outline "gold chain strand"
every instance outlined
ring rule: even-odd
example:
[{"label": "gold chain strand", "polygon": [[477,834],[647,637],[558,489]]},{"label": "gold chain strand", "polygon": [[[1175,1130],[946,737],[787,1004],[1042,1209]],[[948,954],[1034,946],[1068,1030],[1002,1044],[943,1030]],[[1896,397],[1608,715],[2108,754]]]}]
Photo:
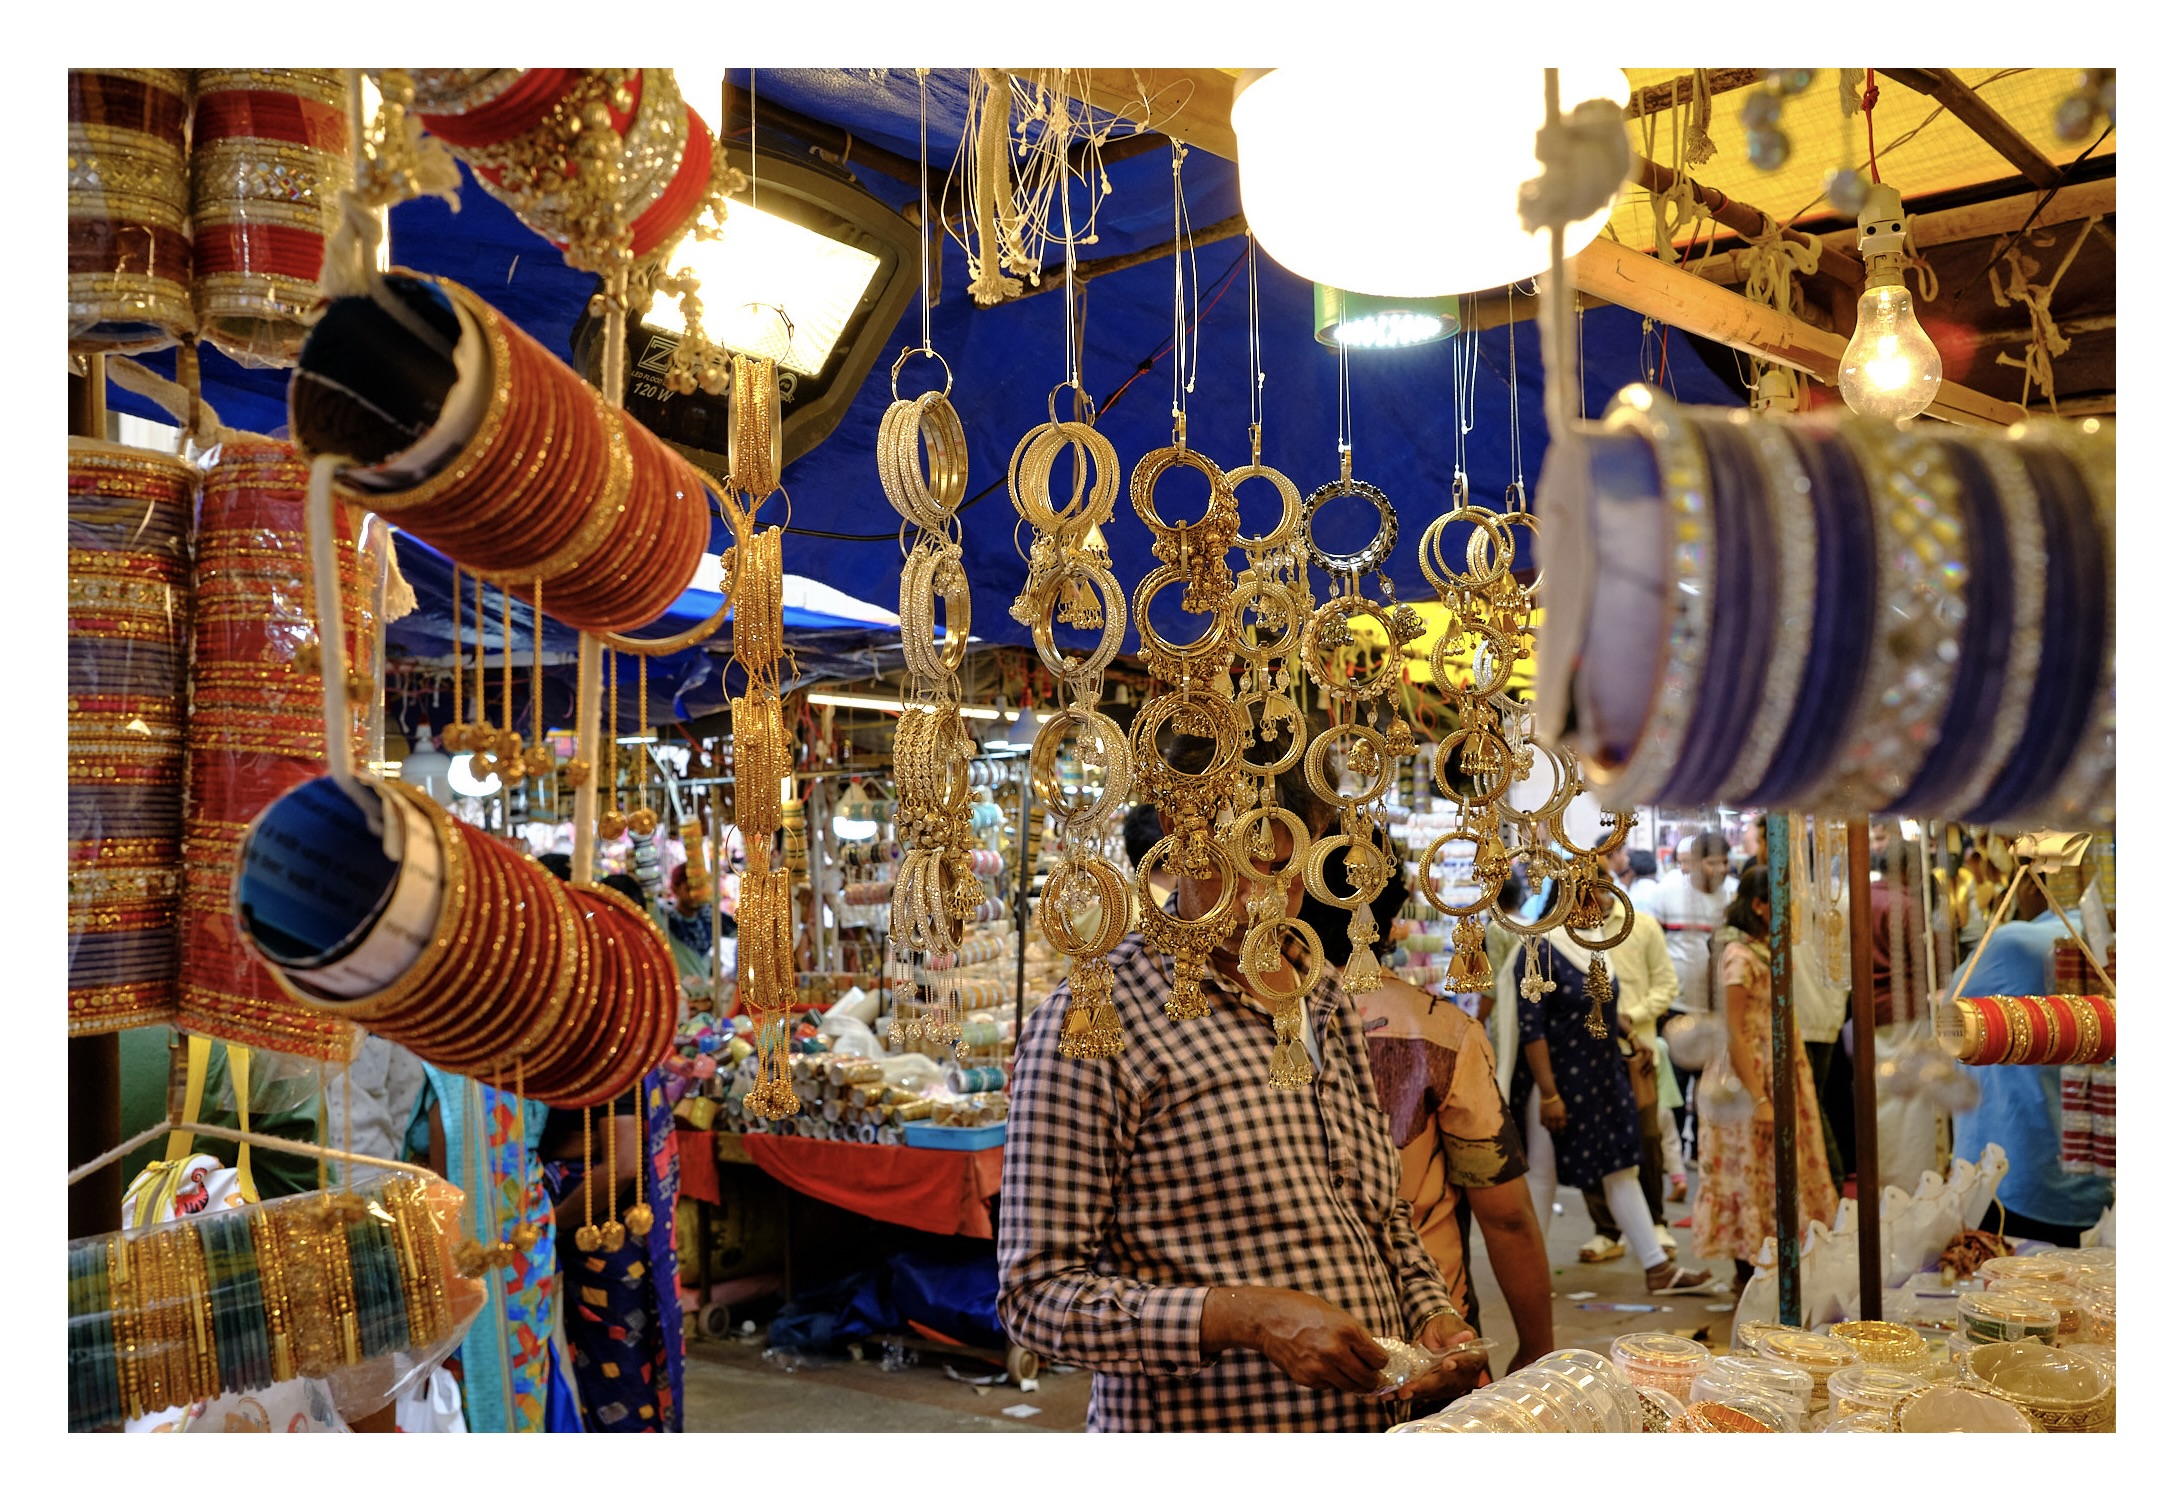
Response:
[{"label": "gold chain strand", "polygon": [[579,1250],[588,1253],[596,1251],[601,1247],[600,1233],[594,1222],[593,1184],[594,1158],[590,1111],[587,1107],[582,1113],[582,1132],[584,1157],[583,1174],[583,1221],[575,1233],[574,1240]]},{"label": "gold chain strand", "polygon": [[646,1109],[644,1081],[641,1077],[632,1092],[637,1141],[635,1203],[623,1218],[628,1232],[637,1237],[647,1236],[653,1227],[654,1213],[650,1206],[646,1189]]},{"label": "gold chain strand", "polygon": [[463,612],[463,569],[458,565],[453,567],[452,656],[454,667],[453,700],[453,724],[443,737],[448,752],[458,752],[465,748],[467,729],[463,714],[464,680],[464,666],[460,635]]}]

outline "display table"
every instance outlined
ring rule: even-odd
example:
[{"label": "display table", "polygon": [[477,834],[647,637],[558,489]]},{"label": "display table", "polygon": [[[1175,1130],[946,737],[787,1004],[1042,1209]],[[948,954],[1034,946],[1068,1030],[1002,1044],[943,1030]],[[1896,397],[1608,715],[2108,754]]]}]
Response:
[{"label": "display table", "polygon": [[793,1190],[857,1214],[922,1231],[993,1240],[995,1231],[987,1203],[1000,1189],[1003,1147],[961,1152],[730,1132],[716,1133],[716,1154],[721,1161],[748,1161]]}]

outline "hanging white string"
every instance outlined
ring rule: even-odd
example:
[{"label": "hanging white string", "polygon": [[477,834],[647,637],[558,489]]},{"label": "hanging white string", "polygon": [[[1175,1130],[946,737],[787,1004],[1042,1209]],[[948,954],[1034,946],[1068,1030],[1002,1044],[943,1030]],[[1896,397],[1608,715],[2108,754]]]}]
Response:
[{"label": "hanging white string", "polygon": [[1349,352],[1347,344],[1338,342],[1338,454],[1346,459],[1352,451],[1349,376]]},{"label": "hanging white string", "polygon": [[931,276],[932,249],[929,233],[931,214],[928,181],[927,101],[927,69],[916,69],[919,94],[919,158],[920,210],[919,230],[921,274],[921,292],[920,303],[923,350],[928,355],[934,353],[931,336],[931,315],[932,299]]},{"label": "hanging white string", "polygon": [[[1077,300],[1075,276],[1076,259],[1075,254],[1076,239],[1071,208],[1070,181],[1066,145],[1062,155],[1062,168],[1057,186],[1062,199],[1064,228],[1065,308],[1065,364],[1067,380],[1073,391],[1081,389],[1077,327]],[[1072,417],[1077,416],[1073,395]]]},{"label": "hanging white string", "polygon": [[1455,435],[1455,468],[1453,480],[1460,484],[1468,481],[1468,435],[1477,423],[1476,380],[1483,335],[1476,325],[1476,309],[1459,301],[1460,328],[1453,343]]},{"label": "hanging white string", "polygon": [[1515,289],[1513,285],[1505,289],[1505,307],[1507,315],[1508,342],[1509,442],[1516,505],[1524,507],[1527,500],[1524,479],[1517,363],[1516,317],[1514,310]]},{"label": "hanging white string", "polygon": [[1179,424],[1186,420],[1189,385],[1186,368],[1188,330],[1184,308],[1184,226],[1181,169],[1183,149],[1180,143],[1171,141],[1172,223],[1174,242],[1172,314],[1172,337],[1171,415]]},{"label": "hanging white string", "polygon": [[750,71],[748,111],[751,170],[749,176],[749,184],[751,192],[751,203],[754,210],[758,208],[758,161],[756,68]]},{"label": "hanging white string", "polygon": [[1250,426],[1255,436],[1263,425],[1263,391],[1265,376],[1261,361],[1260,328],[1260,310],[1255,237],[1247,229],[1246,238],[1248,316],[1249,324],[1247,341],[1251,374],[1249,398]]}]

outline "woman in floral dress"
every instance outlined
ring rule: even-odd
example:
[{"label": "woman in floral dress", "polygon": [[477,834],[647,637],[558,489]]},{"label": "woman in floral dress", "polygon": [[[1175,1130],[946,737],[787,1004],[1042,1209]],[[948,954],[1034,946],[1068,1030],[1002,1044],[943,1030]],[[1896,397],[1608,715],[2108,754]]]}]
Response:
[{"label": "woman in floral dress", "polygon": [[[1768,942],[1769,884],[1766,867],[1756,864],[1745,869],[1724,919],[1726,939],[1716,960],[1726,1005],[1726,1045],[1706,1067],[1698,1085],[1701,1176],[1693,1223],[1695,1247],[1701,1258],[1734,1258],[1740,1292],[1764,1240],[1776,1232],[1774,1148],[1778,1103],[1773,1098],[1771,961]],[[1814,1081],[1792,1016],[1789,1053],[1794,1071],[1794,1100],[1801,1235],[1808,1221],[1832,1222],[1839,1203],[1828,1168]]]}]

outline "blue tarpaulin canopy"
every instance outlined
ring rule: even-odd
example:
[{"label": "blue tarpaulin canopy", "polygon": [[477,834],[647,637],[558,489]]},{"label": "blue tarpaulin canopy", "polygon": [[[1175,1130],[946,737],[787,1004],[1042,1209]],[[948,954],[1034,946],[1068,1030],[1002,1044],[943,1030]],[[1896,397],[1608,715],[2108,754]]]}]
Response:
[{"label": "blue tarpaulin canopy", "polygon": [[[1007,493],[1003,471],[1020,436],[1047,418],[1046,392],[1063,379],[1066,298],[1051,291],[980,309],[969,298],[965,255],[948,246],[931,336],[956,373],[952,399],[969,437],[970,475],[961,519],[975,634],[988,642],[1028,642],[1029,632],[1007,612],[1024,580],[1023,535]],[[1452,343],[1353,354],[1350,379],[1356,477],[1381,487],[1397,507],[1403,534],[1386,568],[1401,598],[1430,597],[1415,560],[1415,538],[1449,504],[1457,441]],[[884,355],[835,431],[783,474],[793,507],[784,568],[893,610],[901,574],[896,515],[879,489],[874,450],[880,419],[891,398]],[[394,263],[461,281],[562,355],[594,285],[465,175],[460,213],[427,199],[393,211]],[[1165,256],[1085,283],[1083,384],[1107,409],[1098,424],[1126,468],[1172,440],[1174,259]],[[1312,336],[1312,286],[1259,257],[1265,408],[1263,460],[1307,491],[1337,476],[1337,359]],[[1186,352],[1190,444],[1225,467],[1248,463],[1248,308],[1241,236],[1206,244],[1195,253],[1199,319]],[[1536,476],[1546,442],[1536,322],[1489,331],[1479,351],[1475,425],[1465,442],[1475,501],[1497,508],[1517,468],[1511,453],[1508,382],[1514,365],[1522,473]],[[912,69],[759,71],[757,93],[915,160],[918,149],[918,82]],[[1743,404],[1745,399],[1695,357],[1690,345],[1623,310],[1604,306],[1583,316],[1584,405],[1597,414],[1615,391],[1656,367],[1683,402]],[[1093,245],[1080,245],[1079,262],[1173,244],[1171,156],[1158,149],[1112,164]],[[231,427],[284,432],[286,371],[246,370],[203,350],[205,394]],[[883,630],[789,623],[804,681],[825,665],[863,676]],[[969,72],[937,69],[927,80],[932,184],[937,197],[963,132]],[[1180,172],[1191,221],[1205,226],[1241,210],[1235,164],[1194,150]],[[1105,535],[1125,596],[1152,566],[1149,533],[1128,502],[1126,489]],[[408,546],[401,557],[425,607],[410,627],[446,646],[447,564]],[[694,652],[658,665],[690,713],[720,706],[720,660]],[[1333,551],[1363,540],[1366,519],[1328,512],[1319,535]],[[1169,589],[1155,602],[1155,621],[1182,640],[1198,634]],[[916,188],[859,168],[859,181],[892,207],[915,201]],[[1401,203],[1358,203],[1352,211],[1360,234],[1401,221]],[[1273,510],[1269,488],[1247,484],[1242,495],[1246,529],[1258,530]],[[1419,193],[1464,191],[1442,167],[1420,158]],[[919,343],[919,315],[914,299],[890,348]],[[118,387],[109,394],[116,410],[162,415]],[[1172,516],[1196,504],[1162,486],[1162,506]],[[1089,194],[1081,181],[1073,198],[1080,229]],[[1049,264],[1059,267],[1059,206]],[[1187,299],[1195,276],[1188,256],[1181,272]]]}]

